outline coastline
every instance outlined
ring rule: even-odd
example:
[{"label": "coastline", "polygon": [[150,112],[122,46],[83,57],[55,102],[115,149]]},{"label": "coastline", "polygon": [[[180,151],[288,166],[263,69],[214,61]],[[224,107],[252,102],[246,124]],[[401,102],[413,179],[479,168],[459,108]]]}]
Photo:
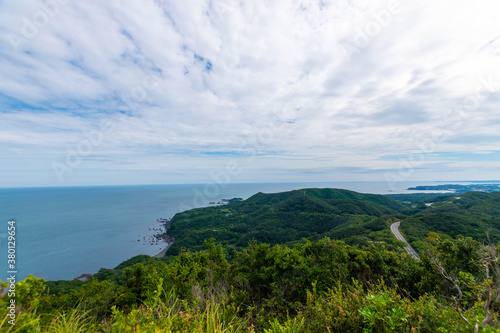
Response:
[{"label": "coastline", "polygon": [[164,228],[164,232],[155,236],[158,239],[163,239],[166,243],[167,246],[161,251],[152,257],[156,258],[160,258],[164,257],[169,248],[173,243],[173,240],[167,233],[171,223],[171,219],[160,218],[159,220],[158,218],[158,222],[162,223]]},{"label": "coastline", "polygon": [[171,244],[172,243],[167,243],[167,247],[161,251],[157,254],[151,257],[158,258],[163,258],[165,255]]}]

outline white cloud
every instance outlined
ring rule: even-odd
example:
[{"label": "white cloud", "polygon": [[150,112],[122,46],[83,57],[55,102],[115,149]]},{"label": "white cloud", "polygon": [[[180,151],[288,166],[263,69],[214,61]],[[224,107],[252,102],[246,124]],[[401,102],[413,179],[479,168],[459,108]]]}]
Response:
[{"label": "white cloud", "polygon": [[[277,176],[274,170],[289,170],[280,180],[305,180],[328,176],[330,180],[379,179],[386,170],[398,170],[398,161],[383,159],[388,155],[406,154],[417,149],[430,138],[436,151],[477,151],[498,148],[500,74],[498,49],[500,4],[492,0],[481,0],[470,3],[447,0],[412,3],[392,1],[298,1],[244,2],[235,0],[145,1],[71,1],[43,0],[45,11],[36,0],[13,0],[0,3],[0,125],[1,157],[22,166],[25,173],[22,178],[13,166],[3,166],[0,185],[14,186],[28,179],[35,185],[60,185],[52,169],[53,163],[67,164],[68,151],[77,150],[91,133],[103,136],[61,184],[87,183],[93,176],[95,184],[110,183],[110,170],[122,170],[121,175],[132,182],[191,182],[208,180],[209,171],[234,160],[244,167],[240,179],[244,181],[268,181]],[[415,170],[414,179],[434,178],[445,174],[446,166],[429,155],[423,165],[434,168],[436,173]],[[473,161],[461,167],[472,175],[482,166]],[[109,119],[114,125],[113,131],[101,131],[99,123]],[[133,179],[141,169],[152,175]],[[465,170],[455,174],[470,179]]]}]

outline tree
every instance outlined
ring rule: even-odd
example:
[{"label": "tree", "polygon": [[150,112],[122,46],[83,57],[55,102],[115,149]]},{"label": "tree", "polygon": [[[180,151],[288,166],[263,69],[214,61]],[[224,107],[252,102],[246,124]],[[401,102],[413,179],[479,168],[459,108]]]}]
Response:
[{"label": "tree", "polygon": [[482,308],[484,317],[481,323],[483,328],[491,327],[500,325],[498,318],[498,310],[500,307],[500,268],[498,264],[500,258],[498,254],[497,249],[489,240],[487,245],[482,245],[472,239],[460,237],[458,239],[444,242],[443,246],[438,246],[438,253],[431,257],[431,261],[438,270],[441,275],[451,286],[455,293],[450,297],[453,302],[454,308],[460,316],[469,326],[474,327],[474,332],[479,331],[479,323],[478,319],[473,325],[464,313],[464,310],[472,305],[477,306],[482,303]]}]

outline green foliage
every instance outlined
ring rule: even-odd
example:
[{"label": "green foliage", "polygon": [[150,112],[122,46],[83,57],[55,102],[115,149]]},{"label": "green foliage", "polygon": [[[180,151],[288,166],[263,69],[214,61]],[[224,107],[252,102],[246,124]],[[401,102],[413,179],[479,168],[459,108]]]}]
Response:
[{"label": "green foliage", "polygon": [[83,285],[85,283],[81,281],[76,279],[74,280],[45,281],[45,286],[46,286],[45,290],[47,293],[56,295],[61,294],[65,294],[70,292],[75,289],[77,289]]},{"label": "green foliage", "polygon": [[[308,189],[272,195],[260,193],[247,200],[223,206],[192,210],[178,215],[171,222],[178,246],[168,260],[137,256],[110,270],[102,270],[89,281],[46,282],[31,276],[16,284],[16,326],[8,324],[9,295],[1,292],[0,330],[9,332],[344,332],[471,332],[477,324],[479,332],[499,331],[500,271],[495,247],[482,245],[480,232],[498,222],[498,194],[464,194],[461,199],[448,198],[429,207],[423,204],[411,213],[402,205],[386,197],[339,190]],[[390,224],[399,219],[405,236],[421,250],[419,261],[407,254],[389,231]],[[462,232],[470,233],[470,237],[451,236]]]},{"label": "green foliage", "polygon": [[192,305],[185,301],[180,300],[173,291],[166,295],[163,289],[161,280],[157,285],[157,289],[147,299],[143,304],[126,313],[114,307],[112,309],[112,315],[109,321],[104,326],[107,332],[211,332],[225,332],[229,333],[246,332],[247,321],[238,316],[238,310],[233,304],[227,304],[227,300],[223,300],[218,302],[212,299],[200,304]]},{"label": "green foliage", "polygon": [[437,248],[437,256],[439,261],[444,264],[450,274],[456,275],[460,272],[466,272],[471,274],[481,280],[485,278],[483,271],[483,264],[481,263],[481,259],[484,255],[483,249],[480,243],[469,237],[458,236],[456,240],[446,240],[440,243]]},{"label": "green foliage", "polygon": [[448,198],[454,197],[456,195],[444,195],[441,193],[413,193],[409,194],[389,194],[385,196],[394,200],[399,201],[409,207],[413,204],[420,202],[434,202],[435,200],[440,201],[444,201]]},{"label": "green foliage", "polygon": [[80,312],[76,309],[72,309],[66,313],[64,312],[60,313],[54,317],[47,327],[47,332],[60,333],[81,333],[95,331],[98,329],[96,324],[92,323],[91,319],[85,314]]},{"label": "green foliage", "polygon": [[141,263],[145,265],[154,263],[158,261],[159,259],[146,255],[139,255],[131,258],[119,264],[115,269],[122,269],[133,266],[134,265],[138,263]]},{"label": "green foliage", "polygon": [[16,303],[28,309],[37,309],[42,295],[43,290],[45,289],[44,280],[35,277],[30,274],[27,278],[23,280],[16,283]]},{"label": "green foliage", "polygon": [[294,319],[288,318],[282,325],[277,318],[270,322],[271,328],[269,329],[264,329],[264,333],[297,333],[302,332],[302,329],[304,325],[304,318],[299,319],[298,317],[292,318]]},{"label": "green foliage", "polygon": [[468,327],[464,322],[460,322],[458,315],[453,309],[432,296],[426,295],[414,299],[402,297],[396,288],[388,288],[383,281],[372,285],[368,288],[364,288],[355,280],[351,285],[339,285],[323,293],[315,291],[308,293],[307,304],[297,317],[304,319],[304,332],[412,332],[416,331],[427,332],[455,332],[468,331]]},{"label": "green foliage", "polygon": [[405,309],[405,303],[400,300],[398,296],[389,293],[385,291],[377,294],[370,293],[365,297],[366,305],[358,311],[367,327],[364,328],[364,332],[382,332],[403,331],[405,326],[408,326],[409,313]]},{"label": "green foliage", "polygon": [[307,302],[305,307],[300,312],[299,317],[305,318],[305,332],[358,332],[362,330],[363,324],[362,319],[359,315],[358,311],[363,305],[364,290],[358,282],[354,280],[353,284],[343,285],[339,283],[333,289],[329,289],[325,292],[318,292],[316,288],[307,292]]},{"label": "green foliage", "polygon": [[[457,293],[448,285],[426,254],[418,261],[403,252],[395,253],[384,242],[371,242],[362,250],[339,241],[323,239],[317,242],[305,241],[292,248],[280,245],[273,246],[253,242],[245,249],[234,254],[232,261],[228,261],[225,249],[211,240],[204,242],[205,250],[197,252],[183,251],[172,263],[135,264],[124,269],[120,279],[121,283],[93,279],[66,294],[43,294],[43,280],[31,277],[19,283],[21,290],[31,293],[29,304],[19,309],[17,323],[11,332],[279,332],[428,332],[467,331],[471,328],[459,315],[451,299]],[[456,272],[465,297],[461,305],[461,314],[472,322],[480,322],[485,316],[485,297],[499,281],[485,279],[483,264],[486,251],[481,244],[468,238],[440,242],[432,255],[442,261],[450,272]],[[491,324],[496,322],[498,309],[493,305],[486,308],[492,315]],[[7,316],[6,307],[1,307],[0,315]],[[1,328],[7,330],[9,325],[4,321]],[[496,326],[490,326],[483,331],[492,331]],[[3,294],[2,303],[8,299]]]}]

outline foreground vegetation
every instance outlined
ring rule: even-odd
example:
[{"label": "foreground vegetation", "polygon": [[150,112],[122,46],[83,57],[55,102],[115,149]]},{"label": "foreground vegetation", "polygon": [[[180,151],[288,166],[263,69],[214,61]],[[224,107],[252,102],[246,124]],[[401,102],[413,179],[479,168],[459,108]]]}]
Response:
[{"label": "foreground vegetation", "polygon": [[170,264],[157,260],[149,264],[137,263],[123,269],[122,274],[114,281],[93,279],[65,292],[52,293],[42,279],[30,277],[18,283],[16,287],[17,318],[15,327],[9,324],[8,309],[9,299],[5,294],[1,301],[2,330],[13,332],[394,332],[449,332],[498,331],[498,316],[500,291],[497,249],[493,246],[485,246],[469,238],[439,241],[435,250],[417,260],[401,252],[388,251],[384,243],[373,243],[364,250],[329,239],[298,244],[293,248],[253,243],[243,250],[236,253],[232,261],[228,261],[223,247],[211,241],[205,242],[205,250],[193,253],[184,250]]},{"label": "foreground vegetation", "polygon": [[[459,198],[446,196],[432,199],[434,204],[428,207],[425,202],[405,204],[383,196],[365,195],[349,191],[309,189],[272,195],[259,194],[245,201],[228,205],[194,210],[177,215],[172,221],[172,233],[180,244],[167,258],[134,257],[113,269],[103,269],[88,282],[72,281],[46,282],[31,276],[15,285],[15,326],[9,323],[11,297],[3,292],[0,300],[0,330],[7,332],[266,332],[499,332],[500,288],[500,269],[494,230],[488,240],[486,230],[498,221],[498,194],[468,193]],[[389,231],[389,225],[400,219],[402,232],[420,242],[420,261],[408,255]]]}]

